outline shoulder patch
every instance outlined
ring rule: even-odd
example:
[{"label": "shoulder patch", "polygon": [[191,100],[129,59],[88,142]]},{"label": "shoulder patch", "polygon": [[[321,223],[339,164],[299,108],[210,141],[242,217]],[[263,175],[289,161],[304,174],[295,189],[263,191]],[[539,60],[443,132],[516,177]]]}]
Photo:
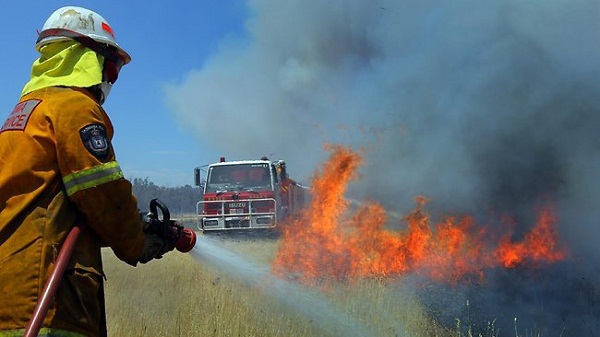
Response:
[{"label": "shoulder patch", "polygon": [[100,160],[104,160],[108,158],[110,152],[111,146],[106,132],[105,127],[99,124],[91,124],[84,127],[79,131],[81,139],[86,149],[94,156]]},{"label": "shoulder patch", "polygon": [[35,111],[34,110],[41,101],[42,100],[33,99],[18,103],[13,110],[0,129],[0,133],[6,131],[13,130],[24,131],[32,112]]}]

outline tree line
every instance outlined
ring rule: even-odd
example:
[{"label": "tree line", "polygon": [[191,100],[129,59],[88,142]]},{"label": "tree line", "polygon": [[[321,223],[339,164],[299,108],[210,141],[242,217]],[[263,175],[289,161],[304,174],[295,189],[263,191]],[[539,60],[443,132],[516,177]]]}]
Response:
[{"label": "tree line", "polygon": [[134,178],[129,180],[132,184],[133,193],[138,198],[138,207],[142,213],[149,211],[149,205],[151,200],[155,198],[160,199],[168,208],[171,214],[175,216],[182,214],[196,213],[196,203],[202,199],[202,192],[200,188],[188,185],[176,187],[169,187],[159,186],[148,180],[148,178]]}]

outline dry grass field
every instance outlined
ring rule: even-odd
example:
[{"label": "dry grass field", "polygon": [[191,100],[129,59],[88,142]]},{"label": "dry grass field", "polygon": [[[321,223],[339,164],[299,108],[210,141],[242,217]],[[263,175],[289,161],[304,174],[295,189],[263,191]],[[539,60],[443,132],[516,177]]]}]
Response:
[{"label": "dry grass field", "polygon": [[[350,285],[332,284],[323,286],[322,290],[308,289],[293,285],[278,292],[271,291],[276,285],[270,282],[249,282],[241,276],[227,272],[226,267],[218,262],[204,263],[191,254],[170,253],[161,259],[134,268],[118,261],[110,250],[104,250],[105,271],[107,276],[106,287],[108,331],[110,336],[351,336],[458,336],[428,318],[417,301],[408,294],[400,294],[396,291],[392,292],[384,281],[372,280]],[[277,240],[219,240],[225,248],[251,265],[267,268],[277,247]],[[200,239],[196,249],[202,249]]]}]

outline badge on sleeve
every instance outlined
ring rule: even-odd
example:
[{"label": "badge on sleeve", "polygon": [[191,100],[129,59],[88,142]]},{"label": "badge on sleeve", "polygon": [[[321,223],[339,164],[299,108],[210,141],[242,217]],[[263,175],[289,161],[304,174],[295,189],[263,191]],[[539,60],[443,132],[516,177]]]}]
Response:
[{"label": "badge on sleeve", "polygon": [[91,124],[81,128],[79,132],[83,143],[86,149],[94,156],[100,160],[105,160],[108,156],[110,152],[110,142],[107,135],[106,131],[103,125],[97,124]]}]

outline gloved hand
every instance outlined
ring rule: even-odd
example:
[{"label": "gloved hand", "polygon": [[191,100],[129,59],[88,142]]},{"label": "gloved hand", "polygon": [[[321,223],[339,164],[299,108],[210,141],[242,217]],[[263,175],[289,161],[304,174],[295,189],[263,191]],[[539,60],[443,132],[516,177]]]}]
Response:
[{"label": "gloved hand", "polygon": [[164,239],[157,235],[152,233],[145,232],[144,234],[145,240],[144,245],[144,249],[140,258],[139,259],[139,263],[146,263],[154,259],[160,259],[164,253],[168,252],[168,246]]},{"label": "gloved hand", "polygon": [[177,233],[173,224],[176,223],[172,220],[169,220],[169,222],[162,221],[156,218],[156,216],[151,213],[144,215],[142,213],[142,228],[145,234],[152,234],[157,236],[162,239],[164,244],[163,248],[163,252],[161,255],[174,249],[177,239]]}]

